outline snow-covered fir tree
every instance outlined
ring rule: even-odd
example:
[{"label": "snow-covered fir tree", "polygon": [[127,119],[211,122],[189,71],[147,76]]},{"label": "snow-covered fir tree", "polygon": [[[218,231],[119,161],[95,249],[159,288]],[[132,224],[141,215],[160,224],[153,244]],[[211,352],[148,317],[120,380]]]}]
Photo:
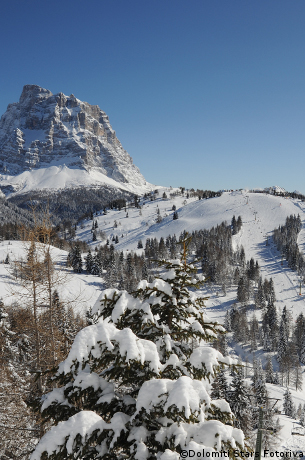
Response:
[{"label": "snow-covered fir tree", "polygon": [[233,411],[235,418],[235,424],[238,428],[242,428],[245,434],[249,434],[252,428],[252,419],[251,406],[249,398],[250,389],[245,384],[243,380],[242,372],[239,370],[235,372],[234,371],[233,380],[230,388],[228,401],[229,401],[232,412]]},{"label": "snow-covered fir tree", "polygon": [[265,402],[267,394],[264,372],[262,368],[262,364],[260,359],[256,360],[254,360],[253,365],[253,370],[254,372],[252,380],[252,385],[255,396],[257,403],[258,407],[266,403]]},{"label": "snow-covered fir tree", "polygon": [[220,369],[215,378],[212,384],[212,388],[211,397],[214,399],[226,399],[227,401],[228,391],[228,384],[226,379],[224,370]]},{"label": "snow-covered fir tree", "polygon": [[272,361],[272,357],[270,354],[267,359],[266,367],[265,370],[266,382],[269,383],[275,383],[275,379],[273,367]]},{"label": "snow-covered fir tree", "polygon": [[92,271],[93,263],[93,259],[92,254],[90,249],[89,248],[87,256],[85,258],[85,263],[86,271],[89,273],[93,272]]},{"label": "snow-covered fir tree", "polygon": [[225,400],[212,400],[207,391],[207,381],[213,378],[224,365],[232,363],[230,359],[208,345],[224,329],[219,324],[209,321],[203,310],[204,299],[197,296],[193,289],[199,289],[200,283],[195,277],[196,268],[186,262],[186,247],[189,241],[184,241],[184,249],[179,260],[159,262],[166,269],[151,283],[143,279],[134,293],[112,289],[105,290],[101,306],[92,312],[96,317],[96,323],[85,328],[77,335],[67,359],[60,364],[52,380],[56,387],[39,401],[38,406],[44,421],[55,424],[41,439],[30,459],[96,459],[179,460],[181,449],[191,449],[198,453],[226,449],[234,457],[233,448],[242,449],[244,437],[242,430],[232,427],[232,416],[229,405]]},{"label": "snow-covered fir tree", "polygon": [[294,405],[291,393],[288,388],[287,388],[283,396],[283,406],[284,414],[288,416],[293,417],[296,411]]}]

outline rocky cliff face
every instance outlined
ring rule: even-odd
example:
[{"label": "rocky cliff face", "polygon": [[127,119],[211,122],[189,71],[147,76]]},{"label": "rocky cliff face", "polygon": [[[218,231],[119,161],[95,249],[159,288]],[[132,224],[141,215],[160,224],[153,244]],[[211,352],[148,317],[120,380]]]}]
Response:
[{"label": "rocky cliff face", "polygon": [[100,108],[78,100],[74,95],[66,96],[62,93],[53,95],[50,91],[35,85],[25,85],[18,103],[9,104],[6,112],[0,119],[0,174],[11,175],[17,175],[25,171],[53,166],[65,165],[70,168],[77,168],[89,171],[93,168],[97,168],[99,172],[116,181],[142,186],[146,183],[138,168],[134,165],[130,156],[123,148],[109,122],[108,116]]}]

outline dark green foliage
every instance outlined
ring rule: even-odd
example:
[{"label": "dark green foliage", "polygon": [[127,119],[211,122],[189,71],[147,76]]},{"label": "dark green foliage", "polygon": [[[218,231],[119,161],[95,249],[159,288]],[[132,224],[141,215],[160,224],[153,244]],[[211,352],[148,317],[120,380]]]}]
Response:
[{"label": "dark green foliage", "polygon": [[215,378],[212,384],[212,388],[211,397],[214,399],[222,399],[229,400],[228,397],[228,384],[226,379],[224,370],[220,369]]},{"label": "dark green foliage", "polygon": [[250,297],[250,293],[249,291],[250,287],[249,285],[249,281],[247,277],[241,277],[238,283],[237,294],[237,300],[242,303],[244,304],[248,301]]},{"label": "dark green foliage", "polygon": [[90,273],[92,272],[93,262],[93,258],[91,252],[91,251],[89,248],[87,256],[85,258],[85,264],[86,270],[89,274]]},{"label": "dark green foliage", "polygon": [[93,220],[93,214],[101,209],[119,209],[125,206],[127,199],[131,200],[133,196],[131,193],[110,187],[106,186],[102,186],[97,188],[88,188],[82,187],[70,189],[63,189],[55,192],[47,191],[33,191],[26,194],[15,196],[10,198],[10,202],[27,210],[31,209],[31,203],[36,202],[37,208],[41,207],[43,209],[48,206],[54,225],[68,220],[73,221],[79,221],[92,216]]},{"label": "dark green foliage", "polygon": [[301,276],[304,275],[305,265],[305,260],[303,254],[299,250],[297,242],[298,234],[302,228],[302,224],[300,216],[290,215],[291,216],[286,218],[286,222],[284,226],[279,226],[279,228],[274,230],[273,235],[274,242],[276,243],[278,249],[282,254],[288,262],[288,266],[293,270],[298,272]]},{"label": "dark green foliage", "polygon": [[248,434],[252,428],[252,416],[250,400],[249,398],[250,388],[245,385],[241,371],[236,371],[233,376],[233,380],[230,389],[228,399],[232,411],[235,417],[235,426],[244,430],[244,432]]},{"label": "dark green foliage", "polygon": [[295,409],[292,398],[291,393],[288,388],[287,388],[284,394],[283,401],[283,406],[284,414],[292,418],[295,413]]}]

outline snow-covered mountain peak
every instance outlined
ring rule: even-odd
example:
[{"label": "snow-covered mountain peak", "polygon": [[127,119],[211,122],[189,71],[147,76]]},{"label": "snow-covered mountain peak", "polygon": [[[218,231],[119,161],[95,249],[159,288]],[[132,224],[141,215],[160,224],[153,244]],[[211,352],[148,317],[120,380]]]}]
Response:
[{"label": "snow-covered mountain peak", "polygon": [[20,104],[27,104],[32,101],[35,103],[35,100],[40,99],[45,99],[53,95],[49,90],[39,87],[41,86],[35,85],[24,85],[19,101]]},{"label": "snow-covered mountain peak", "polygon": [[104,176],[107,183],[110,178],[120,189],[122,184],[138,187],[143,190],[149,186],[129,155],[123,148],[110,123],[107,114],[101,110],[99,106],[80,101],[72,93],[69,97],[62,93],[54,94],[48,90],[36,85],[25,85],[18,103],[10,104],[0,121],[0,174],[2,173],[2,185],[16,185],[16,177],[27,171],[31,172],[43,168],[48,168],[65,164],[69,170],[80,170],[86,173],[87,177],[86,182],[90,182],[90,174],[92,169],[98,172],[100,179]]}]

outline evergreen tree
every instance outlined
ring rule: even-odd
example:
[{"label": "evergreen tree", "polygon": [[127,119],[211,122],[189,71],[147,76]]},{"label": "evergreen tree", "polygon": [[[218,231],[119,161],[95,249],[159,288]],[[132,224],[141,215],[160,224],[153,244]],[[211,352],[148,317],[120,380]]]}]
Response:
[{"label": "evergreen tree", "polygon": [[249,299],[250,295],[249,294],[249,282],[247,277],[242,276],[239,281],[238,283],[237,294],[237,300],[242,303],[246,303]]},{"label": "evergreen tree", "polygon": [[292,417],[294,414],[295,410],[293,402],[291,393],[288,388],[287,388],[283,396],[283,406],[284,414],[290,417]]},{"label": "evergreen tree", "polygon": [[233,235],[237,234],[238,230],[237,229],[237,224],[236,219],[234,214],[231,222],[232,235]]},{"label": "evergreen tree", "polygon": [[227,399],[228,395],[228,386],[224,370],[220,369],[212,383],[212,388],[211,397],[214,399]]},{"label": "evergreen tree", "polygon": [[242,372],[238,371],[234,373],[232,382],[231,387],[230,395],[228,400],[231,408],[234,414],[236,419],[235,424],[238,428],[242,428],[245,434],[249,434],[252,428],[252,413],[251,413],[248,395],[249,395],[249,389],[243,381]]},{"label": "evergreen tree", "polygon": [[89,248],[87,256],[85,258],[85,264],[86,270],[88,273],[92,273],[93,262],[93,258],[91,252],[91,251]]},{"label": "evergreen tree", "polygon": [[251,258],[249,263],[248,276],[249,279],[254,281],[255,279],[256,273],[256,269],[255,262],[253,258]]},{"label": "evergreen tree", "polygon": [[264,336],[263,341],[263,347],[264,351],[272,351],[273,347],[272,344],[271,333],[269,325],[267,324],[265,328]]},{"label": "evergreen tree", "polygon": [[301,391],[302,389],[303,380],[302,377],[302,368],[298,360],[297,360],[295,364],[293,378],[295,387],[297,391]]},{"label": "evergreen tree", "polygon": [[[15,321],[15,329],[20,325],[16,315],[12,322],[1,299],[0,302],[0,397],[1,401],[0,420],[0,434],[1,438],[0,449],[0,458],[4,460],[15,459],[24,459],[28,458],[29,453],[35,446],[39,432],[35,427],[35,421],[25,403],[26,398],[30,395],[33,388],[28,370],[33,353],[29,344],[28,335],[20,333],[18,335],[11,324]],[[33,323],[33,317],[28,310],[28,315]],[[25,320],[21,326],[25,326]]]},{"label": "evergreen tree", "polygon": [[73,250],[72,255],[71,266],[72,264],[73,270],[74,272],[81,273],[82,271],[83,262],[82,260],[80,248],[78,244],[77,244]]},{"label": "evergreen tree", "polygon": [[264,290],[262,278],[259,278],[256,295],[255,298],[255,304],[257,308],[265,308],[266,306],[266,298]]},{"label": "evergreen tree", "polygon": [[287,334],[286,331],[285,324],[282,318],[279,331],[280,338],[278,345],[278,354],[277,358],[280,363],[284,360],[287,354],[288,346]]},{"label": "evergreen tree", "polygon": [[296,322],[296,324],[293,333],[294,339],[297,349],[298,354],[302,363],[304,363],[302,359],[303,352],[305,341],[305,319],[303,314],[302,313],[297,317]]},{"label": "evergreen tree", "polygon": [[305,333],[304,335],[301,342],[300,353],[300,362],[303,364],[305,364]]},{"label": "evergreen tree", "polygon": [[242,219],[240,215],[239,215],[236,222],[237,226],[237,232],[241,230],[242,224]]},{"label": "evergreen tree", "polygon": [[269,355],[267,361],[265,372],[266,380],[267,383],[275,383],[274,380],[274,372],[272,362],[272,357],[273,356]]},{"label": "evergreen tree", "polygon": [[[143,280],[134,294],[130,295],[126,291],[106,290],[101,306],[96,310],[99,317],[97,323],[83,329],[76,338],[67,359],[60,364],[52,380],[58,386],[38,402],[37,408],[46,422],[57,424],[43,436],[32,455],[32,460],[45,459],[70,459],[80,457],[84,459],[139,459],[168,458],[179,460],[181,449],[190,449],[190,444],[196,453],[205,448],[230,451],[230,456],[234,458],[233,446],[241,449],[242,432],[227,425],[232,423],[229,405],[224,402],[211,401],[204,382],[214,377],[221,366],[230,360],[207,344],[223,329],[216,323],[208,322],[202,312],[204,299],[196,297],[189,289],[198,289],[201,284],[194,279],[196,269],[186,261],[186,247],[188,242],[184,241],[184,248],[180,261],[159,263],[167,270],[151,283]],[[177,443],[178,430],[181,434]]]},{"label": "evergreen tree", "polygon": [[257,350],[257,342],[259,335],[259,324],[254,314],[252,318],[250,321],[250,325],[249,329],[250,335],[250,345],[251,351],[253,351]]},{"label": "evergreen tree", "polygon": [[267,393],[265,382],[264,371],[263,373],[262,365],[260,359],[259,359],[253,363],[253,368],[254,372],[252,385],[258,406],[261,406],[265,404]]},{"label": "evergreen tree", "polygon": [[[277,350],[278,340],[278,331],[279,329],[278,324],[278,320],[277,311],[275,305],[271,302],[270,301],[270,297],[269,299],[266,312],[263,316],[262,326],[265,333],[270,331],[270,336],[272,343],[272,350],[275,351]],[[268,328],[267,326],[269,326],[269,330]]]},{"label": "evergreen tree", "polygon": [[304,428],[305,424],[305,403],[302,408],[302,411],[300,417],[300,422],[301,426],[303,426]]},{"label": "evergreen tree", "polygon": [[232,328],[231,327],[231,315],[229,310],[226,311],[224,326],[226,330],[226,331],[231,332]]}]

